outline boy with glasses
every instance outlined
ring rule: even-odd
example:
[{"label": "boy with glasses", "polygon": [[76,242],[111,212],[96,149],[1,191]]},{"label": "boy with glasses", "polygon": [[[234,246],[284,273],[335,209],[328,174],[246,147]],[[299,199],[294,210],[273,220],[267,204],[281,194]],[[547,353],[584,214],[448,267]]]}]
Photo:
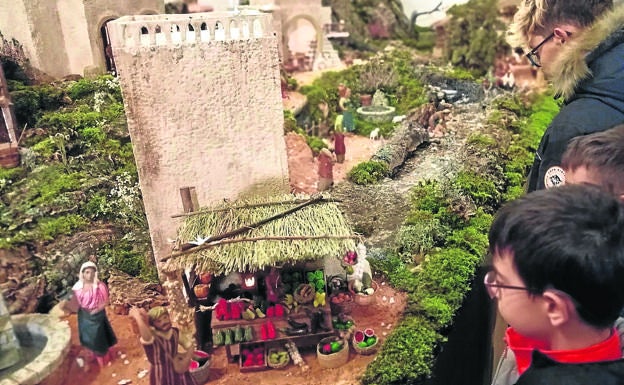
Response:
[{"label": "boy with glasses", "polygon": [[565,177],[560,161],[569,140],[574,137],[606,129],[624,121],[624,28],[624,4],[613,8],[613,0],[523,0],[515,16],[510,31],[509,41],[512,46],[528,48],[527,58],[543,71],[545,78],[550,81],[557,95],[563,98],[564,104],[546,131],[536,152],[534,163],[529,174],[528,192],[565,183]]},{"label": "boy with glasses", "polygon": [[601,384],[624,384],[624,363],[619,335],[614,326],[624,302],[624,231],[624,208],[616,198],[595,186],[581,185],[567,185],[556,189],[534,192],[508,204],[499,211],[490,229],[489,238],[492,269],[485,277],[485,285],[491,298],[496,299],[498,311],[510,326],[505,334],[508,348],[515,358],[515,371],[499,371],[494,380],[494,384],[564,384],[568,385]]}]

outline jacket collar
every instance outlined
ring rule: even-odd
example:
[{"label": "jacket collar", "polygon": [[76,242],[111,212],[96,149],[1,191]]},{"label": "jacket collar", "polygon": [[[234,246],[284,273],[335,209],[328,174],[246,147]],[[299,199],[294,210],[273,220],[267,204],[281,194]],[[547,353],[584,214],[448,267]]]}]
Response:
[{"label": "jacket collar", "polygon": [[587,64],[618,43],[624,42],[624,4],[616,7],[601,18],[562,48],[562,52],[554,62],[553,67],[557,69],[552,78],[552,84],[556,94],[567,100],[574,95],[575,88],[581,81],[593,75]]}]

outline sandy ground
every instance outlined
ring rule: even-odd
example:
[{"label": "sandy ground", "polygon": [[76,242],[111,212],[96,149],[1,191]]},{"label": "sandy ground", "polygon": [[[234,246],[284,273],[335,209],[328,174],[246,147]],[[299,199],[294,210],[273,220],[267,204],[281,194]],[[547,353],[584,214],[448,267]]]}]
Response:
[{"label": "sandy ground", "polygon": [[[44,385],[70,384],[77,380],[81,385],[90,384],[112,385],[117,384],[149,384],[149,376],[145,374],[149,366],[142,348],[131,326],[130,317],[123,315],[118,315],[108,309],[108,315],[119,341],[115,349],[115,360],[108,366],[101,368],[94,362],[89,362],[79,342],[76,323],[76,315],[63,316],[63,322],[68,322],[72,330],[72,339],[70,352],[61,367],[45,381]],[[324,369],[319,366],[315,349],[300,352],[310,369],[304,372],[299,367],[292,364],[283,369],[269,369],[265,371],[250,373],[240,373],[237,363],[228,363],[224,347],[213,350],[209,383],[214,384],[224,384],[284,385],[288,384],[315,385],[327,384],[346,385],[357,384],[367,365],[374,359],[375,355],[359,355],[351,348],[349,361],[344,366],[334,369]],[[405,306],[405,295],[396,292],[384,282],[380,281],[376,304],[368,306],[353,305],[351,314],[358,329],[370,327],[376,331],[382,341],[398,321]],[[290,180],[293,191],[312,193],[316,191],[317,175],[317,164],[308,146],[295,135],[286,138],[289,162]],[[353,166],[370,158],[383,143],[379,141],[372,141],[368,138],[347,134],[345,139],[346,151],[345,162],[334,164],[334,177],[335,183],[342,181]],[[81,358],[86,362],[84,366],[79,365]]]},{"label": "sandy ground", "polygon": [[[72,330],[71,349],[62,366],[44,382],[45,385],[58,384],[71,384],[77,381],[82,385],[89,384],[111,385],[116,384],[149,384],[149,375],[141,377],[140,372],[146,372],[149,366],[137,337],[131,326],[130,317],[123,315],[117,315],[108,308],[108,315],[118,339],[118,344],[115,348],[115,360],[108,366],[101,368],[94,362],[87,361],[83,368],[78,364],[79,358],[85,357],[85,353],[80,346],[77,333],[76,315],[65,316],[62,322],[68,322]],[[367,365],[374,359],[375,355],[359,355],[351,347],[349,360],[345,365],[334,369],[327,369],[320,367],[314,349],[301,351],[305,363],[309,366],[309,370],[304,372],[300,367],[290,363],[285,369],[268,369],[264,371],[248,373],[240,373],[237,363],[227,362],[224,346],[213,350],[209,384],[223,384],[285,385],[290,384],[313,385],[329,384],[344,385],[357,384]],[[384,282],[380,281],[380,288],[376,295],[376,303],[368,306],[352,305],[351,315],[355,322],[357,329],[373,328],[382,342],[396,324],[405,306],[405,295],[397,292]]]}]

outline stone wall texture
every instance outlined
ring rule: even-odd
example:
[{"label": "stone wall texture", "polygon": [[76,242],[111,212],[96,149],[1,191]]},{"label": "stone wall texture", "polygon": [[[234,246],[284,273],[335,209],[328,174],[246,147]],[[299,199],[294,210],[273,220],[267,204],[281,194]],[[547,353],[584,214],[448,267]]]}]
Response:
[{"label": "stone wall texture", "polygon": [[171,216],[184,212],[179,188],[195,187],[200,206],[206,206],[225,199],[233,200],[244,195],[288,190],[288,171],[283,130],[283,110],[281,96],[277,41],[272,31],[270,15],[238,16],[227,13],[208,13],[189,15],[165,15],[122,18],[109,24],[113,52],[117,66],[147,216],[156,260],[160,260],[171,253],[170,239],[174,239],[179,222]]},{"label": "stone wall texture", "polygon": [[70,74],[84,74],[86,70],[105,71],[104,49],[100,29],[107,21],[127,15],[164,13],[164,2],[160,0],[87,0],[13,0],[2,2],[0,9],[0,30],[5,38],[9,41],[14,38],[20,43],[32,66],[57,79]]}]

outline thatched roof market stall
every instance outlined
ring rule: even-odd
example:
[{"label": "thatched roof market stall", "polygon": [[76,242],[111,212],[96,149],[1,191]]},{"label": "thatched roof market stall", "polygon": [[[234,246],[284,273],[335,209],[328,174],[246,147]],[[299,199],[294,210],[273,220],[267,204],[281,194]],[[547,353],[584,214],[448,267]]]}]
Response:
[{"label": "thatched roof market stall", "polygon": [[202,271],[210,271],[214,274],[227,274],[238,271],[256,272],[270,266],[307,261],[332,256],[341,257],[347,250],[355,250],[357,235],[353,232],[335,203],[328,196],[305,197],[290,195],[282,195],[245,201],[225,202],[210,208],[187,214],[184,222],[178,230],[177,241],[177,248],[165,263],[164,269],[169,271],[193,268]]}]

